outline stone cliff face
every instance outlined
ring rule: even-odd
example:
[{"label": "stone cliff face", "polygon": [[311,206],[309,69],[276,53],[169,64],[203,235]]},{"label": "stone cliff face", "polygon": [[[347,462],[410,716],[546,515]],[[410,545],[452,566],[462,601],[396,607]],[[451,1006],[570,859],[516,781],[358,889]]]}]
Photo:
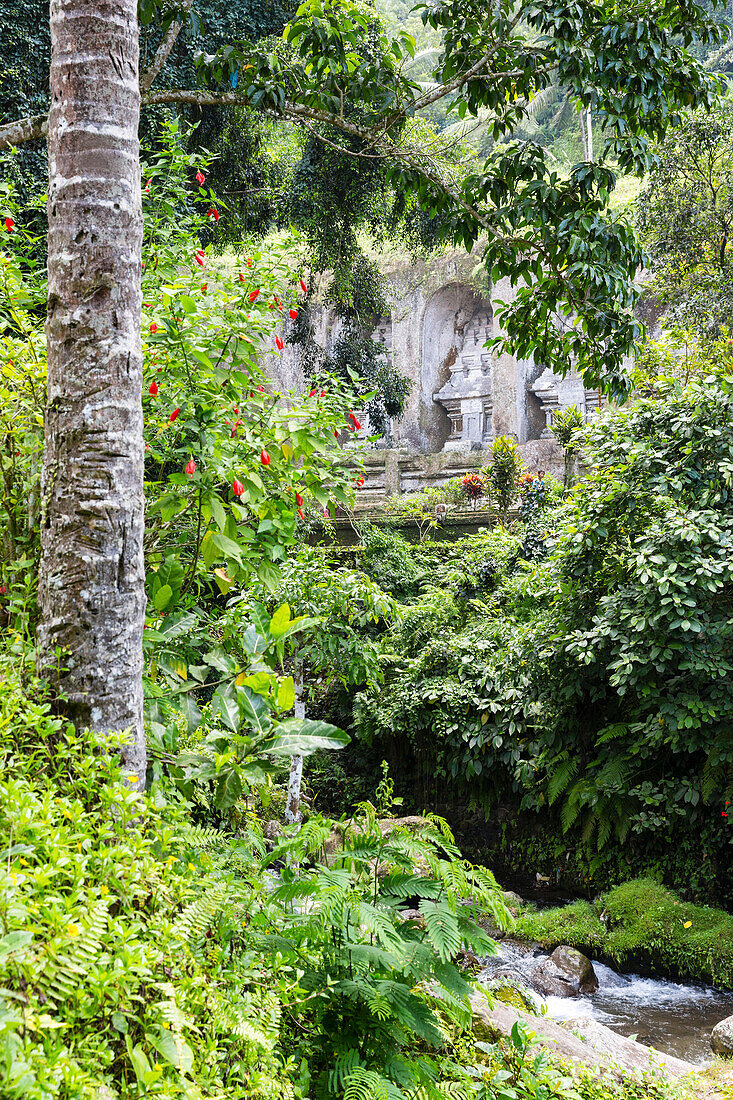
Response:
[{"label": "stone cliff face", "polygon": [[[528,467],[562,471],[562,453],[551,432],[552,418],[559,409],[576,404],[587,417],[602,403],[597,392],[585,389],[581,377],[572,373],[563,380],[534,360],[519,360],[507,353],[499,355],[485,346],[488,339],[501,333],[493,302],[511,300],[514,293],[507,279],[489,288],[485,273],[472,255],[457,251],[416,263],[387,261],[383,265],[390,315],[377,320],[373,335],[385,348],[395,367],[413,383],[403,418],[392,423],[391,438],[384,444],[424,455],[446,451],[481,452],[496,436],[509,435],[518,440]],[[286,389],[301,385],[297,349],[287,348],[282,358],[272,363],[272,374]],[[337,324],[325,308],[317,318],[317,338],[328,348],[338,333]]]}]

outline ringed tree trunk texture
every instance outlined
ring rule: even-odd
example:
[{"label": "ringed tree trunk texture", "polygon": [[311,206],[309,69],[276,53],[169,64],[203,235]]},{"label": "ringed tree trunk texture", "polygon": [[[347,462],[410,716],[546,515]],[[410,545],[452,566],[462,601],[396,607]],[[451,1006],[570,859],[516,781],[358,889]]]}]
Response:
[{"label": "ringed tree trunk texture", "polygon": [[80,730],[129,731],[122,761],[137,784],[144,782],[146,762],[142,714],[142,631],[144,623],[142,373],[140,334],[142,218],[138,134],[140,96],[138,78],[139,47],[136,0],[51,0],[52,57],[50,79],[48,229],[48,398],[42,478],[42,551],[39,592],[38,664],[58,692],[59,707]]}]

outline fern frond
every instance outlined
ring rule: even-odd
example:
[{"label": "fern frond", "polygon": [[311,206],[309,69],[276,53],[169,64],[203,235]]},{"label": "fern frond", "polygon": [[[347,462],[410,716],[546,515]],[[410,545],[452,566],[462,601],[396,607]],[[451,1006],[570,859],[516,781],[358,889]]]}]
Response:
[{"label": "fern frond", "polygon": [[271,1050],[274,1044],[273,1040],[269,1038],[261,1031],[256,1028],[245,1018],[246,1006],[228,1003],[218,995],[210,1010],[213,1023],[215,1028],[218,1032],[236,1035],[264,1050]]},{"label": "fern frond", "polygon": [[[102,950],[102,936],[106,930],[108,917],[107,902],[101,899],[91,909],[81,930],[66,946],[64,952],[48,960],[38,983],[48,998],[58,1001],[63,1001],[72,995],[75,988],[85,980],[90,968]],[[77,925],[69,925],[70,932]]]},{"label": "fern frond", "polygon": [[186,846],[196,850],[207,851],[218,850],[228,845],[230,837],[215,828],[196,825],[183,825],[178,834],[179,838]]},{"label": "fern frond", "polygon": [[419,910],[425,919],[426,929],[430,942],[441,961],[446,962],[455,956],[460,949],[461,943],[457,917],[445,902],[435,902],[423,898],[420,903]]},{"label": "fern frond", "polygon": [[557,799],[567,788],[569,784],[577,775],[579,764],[577,759],[566,757],[555,769],[550,778],[547,789],[547,797],[550,804],[553,804]]},{"label": "fern frond", "polygon": [[344,1100],[406,1100],[405,1094],[396,1086],[386,1078],[375,1071],[360,1066],[355,1068],[345,1081]]},{"label": "fern frond", "polygon": [[173,926],[173,934],[176,939],[188,945],[193,954],[198,954],[201,950],[206,935],[216,915],[222,907],[227,894],[227,886],[220,882],[214,884],[192,903],[184,909]]}]

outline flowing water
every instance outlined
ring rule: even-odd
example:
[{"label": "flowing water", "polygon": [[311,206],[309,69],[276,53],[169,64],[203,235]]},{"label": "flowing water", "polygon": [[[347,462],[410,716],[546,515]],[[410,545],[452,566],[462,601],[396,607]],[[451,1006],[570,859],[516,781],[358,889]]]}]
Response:
[{"label": "flowing water", "polygon": [[[599,981],[599,989],[595,994],[572,997],[543,997],[531,992],[537,1003],[546,1005],[548,1015],[561,1021],[590,1015],[599,1022],[623,1035],[637,1038],[642,1043],[697,1064],[703,1064],[711,1059],[709,1041],[711,1029],[722,1019],[733,1014],[733,993],[721,992],[710,987],[617,973],[607,966],[594,961],[593,965]],[[478,980],[490,981],[497,973],[510,972],[528,988],[530,971],[544,955],[532,955],[525,946],[511,942],[502,942],[497,957],[488,960]]]}]

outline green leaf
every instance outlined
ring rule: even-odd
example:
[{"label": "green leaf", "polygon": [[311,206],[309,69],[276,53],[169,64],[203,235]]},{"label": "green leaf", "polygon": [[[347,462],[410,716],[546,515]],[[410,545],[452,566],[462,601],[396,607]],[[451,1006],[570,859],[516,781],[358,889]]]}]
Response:
[{"label": "green leaf", "polygon": [[154,607],[159,611],[164,611],[171,601],[173,594],[172,588],[167,583],[157,590],[153,598]]},{"label": "green leaf", "polygon": [[190,734],[194,732],[202,722],[202,715],[200,710],[191,693],[189,692],[178,696],[178,705],[187,722],[187,733]]},{"label": "green leaf", "polygon": [[263,747],[263,751],[273,755],[287,756],[300,755],[306,756],[320,749],[338,750],[346,746],[350,740],[349,735],[331,724],[320,721],[292,718],[280,723]]},{"label": "green leaf", "polygon": [[291,621],[291,613],[289,605],[285,603],[276,610],[269,623],[269,632],[273,637],[278,638],[285,634]]},{"label": "green leaf", "polygon": [[293,676],[289,676],[281,680],[278,689],[277,702],[279,710],[289,710],[294,706],[295,698],[295,689]]},{"label": "green leaf", "polygon": [[223,725],[235,732],[239,729],[240,721],[240,710],[238,700],[231,686],[227,684],[217,689],[211,701],[211,713],[213,718],[220,717]]},{"label": "green leaf", "polygon": [[225,775],[221,776],[217,783],[214,798],[217,808],[222,812],[229,810],[237,801],[241,795],[243,790],[241,777],[238,771],[234,770],[228,770]]},{"label": "green leaf", "polygon": [[146,1038],[169,1064],[173,1066],[182,1073],[188,1073],[193,1065],[193,1052],[180,1034],[176,1036],[171,1031],[161,1027],[157,1034],[150,1032],[146,1033]]}]

